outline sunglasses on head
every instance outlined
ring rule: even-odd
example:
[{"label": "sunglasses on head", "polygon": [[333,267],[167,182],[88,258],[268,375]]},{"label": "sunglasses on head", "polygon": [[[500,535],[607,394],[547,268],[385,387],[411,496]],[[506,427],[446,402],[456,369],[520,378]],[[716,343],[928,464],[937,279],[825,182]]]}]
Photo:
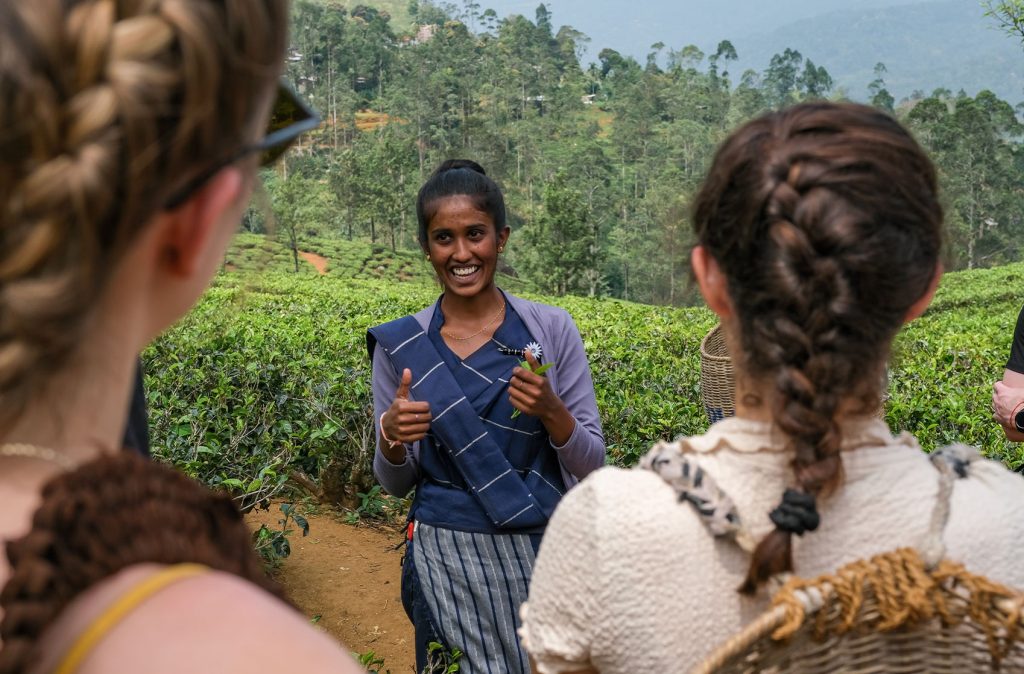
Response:
[{"label": "sunglasses on head", "polygon": [[172,210],[185,202],[197,190],[221,170],[250,154],[259,154],[260,166],[265,167],[271,165],[285,153],[302,134],[319,127],[321,120],[320,116],[286,84],[282,82],[278,86],[277,93],[265,134],[261,141],[243,147],[201,173],[176,192],[165,204],[165,210]]}]

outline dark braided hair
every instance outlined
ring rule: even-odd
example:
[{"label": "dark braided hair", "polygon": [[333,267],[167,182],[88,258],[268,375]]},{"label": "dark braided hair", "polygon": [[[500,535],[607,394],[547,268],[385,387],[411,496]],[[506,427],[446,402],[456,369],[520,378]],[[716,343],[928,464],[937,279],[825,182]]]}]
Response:
[{"label": "dark braided hair", "polygon": [[891,116],[870,107],[850,104],[815,103],[800,105],[753,120],[733,134],[719,150],[695,204],[694,225],[698,241],[722,269],[738,322],[741,349],[736,359],[747,373],[774,389],[772,416],[791,441],[796,484],[771,517],[777,528],[758,544],[741,592],[752,593],[770,576],[792,570],[792,535],[817,528],[816,498],[835,488],[842,479],[839,414],[857,404],[864,413],[880,404],[880,384],[891,343],[913,304],[927,292],[939,266],[942,238],[942,211],[937,194],[935,169],[914,139]]},{"label": "dark braided hair", "polygon": [[0,593],[3,617],[0,623],[0,674],[17,674],[28,670],[38,655],[36,645],[42,633],[79,594],[123,569],[141,563],[173,564],[195,563],[239,576],[283,600],[282,588],[267,577],[253,549],[250,534],[232,500],[227,495],[216,494],[171,469],[128,453],[92,461],[73,472],[63,474],[46,484],[29,533],[5,546],[12,573]]},{"label": "dark braided hair", "polygon": [[421,246],[425,249],[427,245],[427,234],[430,222],[436,214],[440,200],[447,197],[460,195],[469,197],[479,211],[489,215],[494,223],[496,234],[506,227],[506,207],[501,189],[487,174],[481,165],[471,160],[459,159],[451,159],[442,162],[426,181],[418,193],[417,202],[418,235]]}]

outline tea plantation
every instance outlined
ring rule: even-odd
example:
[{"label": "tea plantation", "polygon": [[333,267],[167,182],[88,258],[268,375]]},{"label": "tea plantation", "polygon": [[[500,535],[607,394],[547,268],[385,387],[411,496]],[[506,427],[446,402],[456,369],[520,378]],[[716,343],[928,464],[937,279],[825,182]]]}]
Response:
[{"label": "tea plantation", "polygon": [[[241,260],[261,257],[254,236],[237,244],[216,284],[195,310],[144,354],[155,451],[159,456],[209,484],[230,488],[250,503],[278,489],[294,471],[321,481],[328,498],[349,503],[373,484],[370,465],[373,449],[369,365],[365,348],[366,328],[422,308],[438,296],[438,288],[407,263],[406,281],[341,278],[283,271],[291,260],[273,252],[274,261],[257,273]],[[1024,263],[993,269],[946,275],[932,308],[899,335],[891,371],[886,417],[893,429],[912,431],[927,450],[956,440],[979,445],[987,455],[1015,468],[1024,464],[1024,451],[1006,441],[990,417],[991,383],[1001,377],[1016,318],[1024,298]],[[716,321],[704,308],[675,309],[577,297],[547,298],[524,293],[525,297],[565,307],[578,323],[590,358],[611,462],[632,465],[654,440],[702,432],[708,424],[699,397],[699,342]]]}]

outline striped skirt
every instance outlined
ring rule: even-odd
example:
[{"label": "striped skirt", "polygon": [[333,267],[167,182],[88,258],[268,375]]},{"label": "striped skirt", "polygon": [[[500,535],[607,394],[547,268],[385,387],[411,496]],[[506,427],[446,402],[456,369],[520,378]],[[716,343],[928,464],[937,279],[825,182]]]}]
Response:
[{"label": "striped skirt", "polygon": [[418,593],[429,614],[432,636],[450,652],[457,648],[463,654],[458,660],[460,674],[530,674],[528,656],[518,642],[519,607],[527,598],[528,588],[540,535],[512,534],[495,535],[464,532],[435,527],[417,522],[413,539],[412,554]]}]

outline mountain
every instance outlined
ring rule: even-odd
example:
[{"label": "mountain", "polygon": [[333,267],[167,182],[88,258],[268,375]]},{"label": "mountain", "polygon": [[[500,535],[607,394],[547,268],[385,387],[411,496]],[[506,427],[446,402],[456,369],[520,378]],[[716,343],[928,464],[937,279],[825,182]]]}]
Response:
[{"label": "mountain", "polygon": [[788,46],[797,49],[806,57],[827,68],[838,86],[846,88],[852,97],[862,99],[867,96],[867,86],[874,78],[873,69],[876,63],[883,62],[889,70],[885,77],[888,90],[898,99],[917,89],[929,94],[935,88],[944,87],[956,92],[960,87],[972,95],[983,89],[989,89],[1014,104],[1024,100],[1024,47],[997,30],[974,1],[944,0],[895,7],[836,11],[791,23],[770,32],[739,39],[734,43],[741,58],[739,66],[763,69],[773,55]]},{"label": "mountain", "polygon": [[[637,2],[622,0],[548,0],[545,4],[551,12],[556,26],[568,24],[592,38],[590,53],[593,57],[603,48],[608,47],[632,56],[643,62],[652,44],[660,41],[675,50],[692,43],[704,48],[712,48],[722,39],[735,40],[739,37],[776,29],[799,20],[850,7],[850,0],[692,0],[644,0]],[[476,0],[483,9],[492,8],[501,17],[520,13],[532,20],[540,0]],[[858,8],[882,7],[912,3],[920,0],[857,0]],[[463,0],[449,3],[458,9],[464,6]]]},{"label": "mountain", "polygon": [[[940,86],[955,91],[962,88],[972,95],[987,87],[1014,104],[1024,99],[1024,46],[997,30],[993,21],[986,17],[978,0],[857,0],[771,0],[645,0],[636,3],[623,0],[550,0],[547,4],[555,26],[570,25],[592,38],[586,55],[592,60],[606,46],[644,62],[652,44],[659,42],[677,50],[691,43],[710,53],[721,39],[730,39],[737,48],[741,61],[732,69],[735,81],[744,68],[765,69],[772,55],[790,47],[826,67],[838,85],[844,87],[853,98],[864,99],[876,62],[884,62],[889,70],[886,80],[889,90],[898,99],[920,89],[927,93]],[[519,13],[532,20],[540,0],[476,0],[482,9],[492,8],[502,17]],[[456,11],[461,11],[467,0],[449,3]]]}]

